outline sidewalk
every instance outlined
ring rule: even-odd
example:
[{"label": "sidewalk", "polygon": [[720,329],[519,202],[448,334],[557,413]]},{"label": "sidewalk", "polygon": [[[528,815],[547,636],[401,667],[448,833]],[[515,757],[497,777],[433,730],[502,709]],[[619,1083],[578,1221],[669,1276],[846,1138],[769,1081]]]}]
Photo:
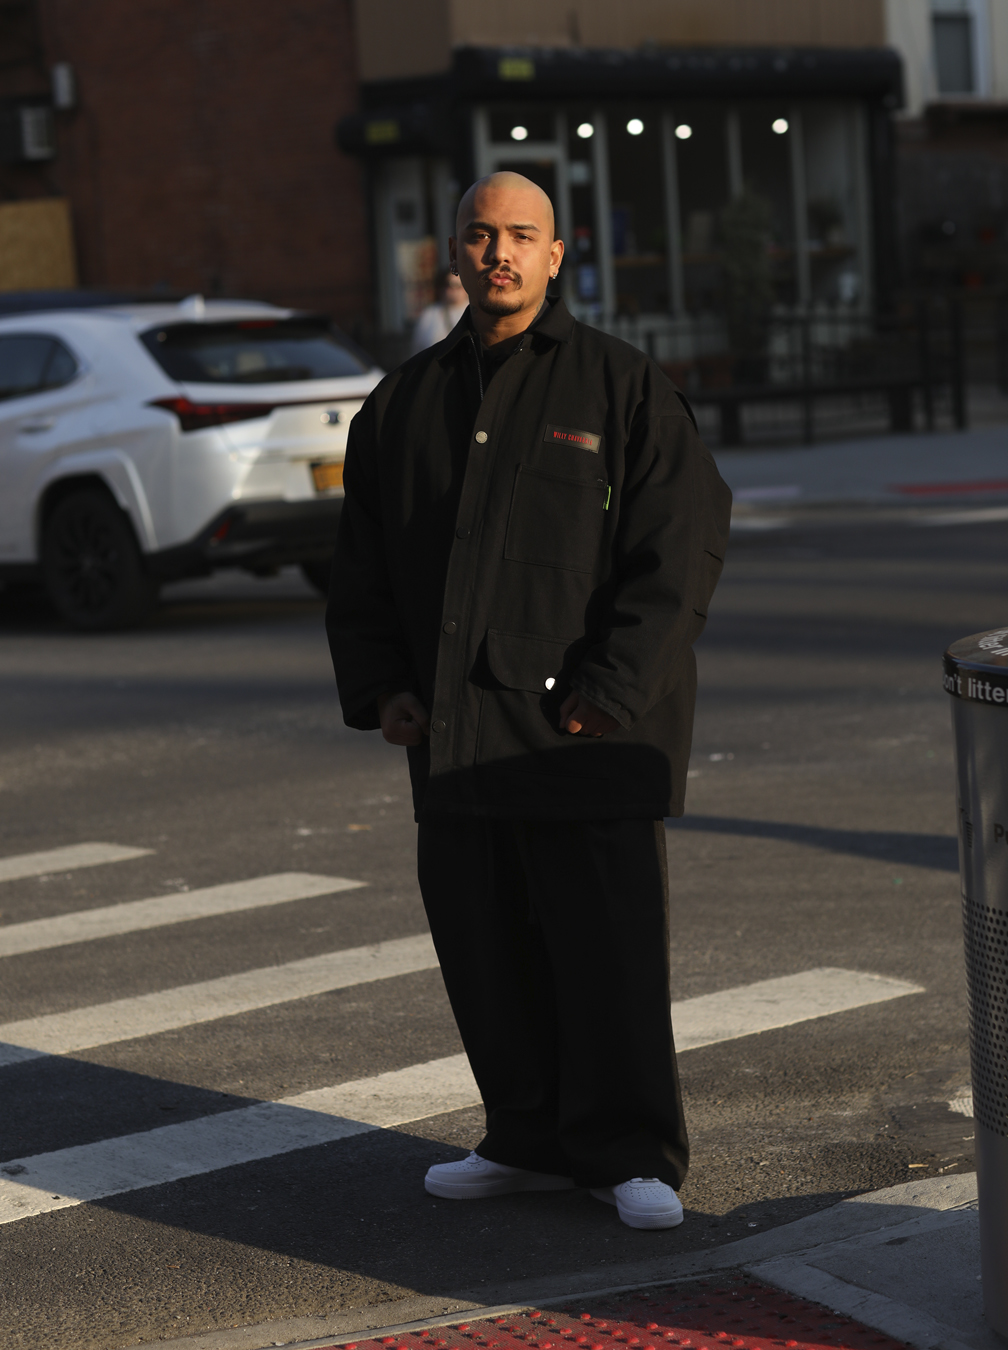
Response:
[{"label": "sidewalk", "polygon": [[736,527],[769,528],[770,523],[783,523],[808,511],[821,513],[823,507],[908,511],[941,523],[958,523],[952,519],[933,519],[952,515],[971,520],[1008,518],[1003,509],[1008,502],[1008,427],[988,426],[966,431],[896,435],[780,450],[719,450],[714,453],[720,472],[732,489],[735,500],[733,520]]},{"label": "sidewalk", "polygon": [[[782,1343],[803,1350],[862,1345],[855,1327],[822,1319],[822,1311],[839,1315],[916,1350],[1005,1350],[1005,1343],[989,1328],[983,1318],[975,1173],[925,1179],[851,1198],[799,1220],[715,1249],[609,1267],[604,1289],[597,1273],[487,1288],[406,1299],[326,1317],[302,1318],[163,1342],[161,1350],[259,1350],[267,1346],[328,1347],[351,1344],[355,1350],[422,1350],[423,1345],[522,1350],[512,1339],[551,1350],[564,1350],[564,1340],[535,1340],[536,1319],[562,1307],[600,1330],[620,1312],[612,1312],[614,1296],[632,1294],[629,1304],[662,1303],[665,1316],[655,1323],[654,1350],[666,1343],[695,1350],[716,1350],[720,1344],[763,1350]],[[773,1306],[773,1290],[783,1290],[800,1301],[788,1308],[795,1329],[784,1330],[778,1319],[771,1333],[726,1324],[759,1321],[756,1313],[726,1318],[716,1305],[730,1296]],[[605,1338],[625,1343],[627,1338],[611,1326],[595,1345],[572,1343],[572,1350],[620,1350]],[[707,1291],[686,1321],[674,1305],[697,1295],[695,1286]],[[533,1322],[516,1338],[506,1332],[513,1320],[521,1312]]]}]

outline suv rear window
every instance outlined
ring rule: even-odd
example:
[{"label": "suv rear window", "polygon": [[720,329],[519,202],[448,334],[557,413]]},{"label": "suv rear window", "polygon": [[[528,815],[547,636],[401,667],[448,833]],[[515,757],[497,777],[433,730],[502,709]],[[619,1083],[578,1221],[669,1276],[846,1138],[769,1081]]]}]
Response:
[{"label": "suv rear window", "polygon": [[237,321],[175,324],[150,330],[140,335],[143,343],[169,377],[180,382],[253,384],[347,377],[366,373],[370,368],[369,359],[324,319],[250,319]]}]

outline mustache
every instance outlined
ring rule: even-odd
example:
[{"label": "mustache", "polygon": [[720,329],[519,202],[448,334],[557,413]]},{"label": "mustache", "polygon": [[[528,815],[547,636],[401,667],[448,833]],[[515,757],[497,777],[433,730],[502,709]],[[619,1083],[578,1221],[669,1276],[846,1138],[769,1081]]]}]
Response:
[{"label": "mustache", "polygon": [[490,279],[491,275],[495,273],[506,275],[511,278],[515,289],[520,289],[524,283],[521,275],[505,264],[504,266],[492,266],[485,269],[480,273],[479,284],[485,289],[489,289],[491,284]]}]

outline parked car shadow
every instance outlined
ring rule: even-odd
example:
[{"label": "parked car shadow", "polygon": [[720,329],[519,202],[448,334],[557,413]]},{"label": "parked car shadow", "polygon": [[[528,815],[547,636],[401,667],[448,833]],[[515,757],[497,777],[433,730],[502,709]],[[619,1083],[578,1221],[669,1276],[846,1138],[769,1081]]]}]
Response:
[{"label": "parked car shadow", "polygon": [[[265,621],[301,619],[306,616],[316,617],[321,627],[326,601],[294,566],[270,577],[258,577],[242,572],[219,573],[204,579],[170,584],[162,588],[157,606],[138,628],[116,631],[118,637],[132,633],[173,632],[221,627],[240,627]],[[74,635],[77,631],[59,615],[40,583],[0,583],[0,634],[7,636],[29,636],[44,633]]]}]

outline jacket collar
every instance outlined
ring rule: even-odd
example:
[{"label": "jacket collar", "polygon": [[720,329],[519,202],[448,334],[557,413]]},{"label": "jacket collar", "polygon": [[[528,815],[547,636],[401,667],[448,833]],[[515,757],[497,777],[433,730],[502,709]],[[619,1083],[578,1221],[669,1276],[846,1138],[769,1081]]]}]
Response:
[{"label": "jacket collar", "polygon": [[[572,339],[575,321],[561,297],[546,297],[547,311],[535,320],[534,332],[536,336],[543,336],[555,342],[569,343]],[[454,329],[439,345],[437,356],[439,360],[449,355],[472,331],[469,318],[469,308],[467,307]]]}]

